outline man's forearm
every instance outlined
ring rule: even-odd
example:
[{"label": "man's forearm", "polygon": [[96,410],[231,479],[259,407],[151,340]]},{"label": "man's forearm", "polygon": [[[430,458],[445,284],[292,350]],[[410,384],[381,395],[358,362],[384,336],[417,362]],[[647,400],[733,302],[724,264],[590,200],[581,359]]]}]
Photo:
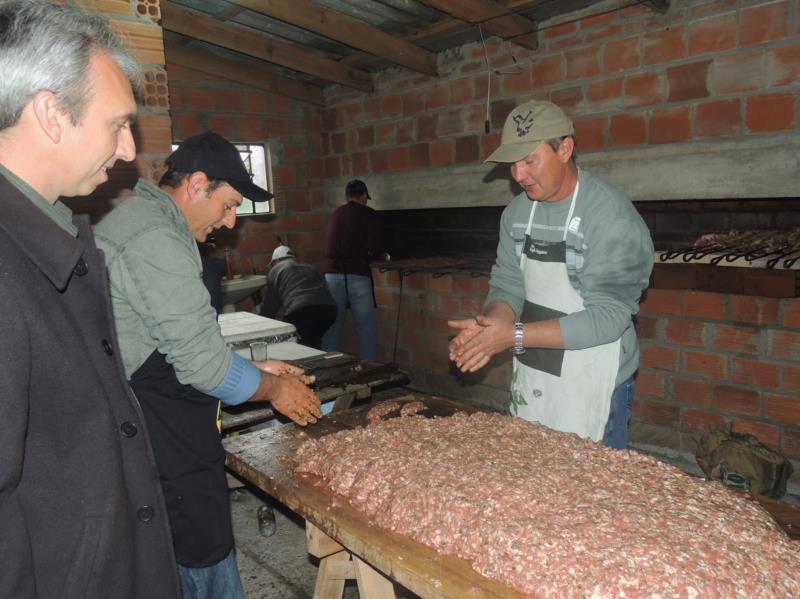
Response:
[{"label": "man's forearm", "polygon": [[507,321],[512,323],[515,322],[516,318],[514,310],[507,303],[500,301],[495,301],[486,305],[483,309],[483,315],[489,317],[495,318]]},{"label": "man's forearm", "polygon": [[[564,345],[559,319],[548,320],[524,324],[524,347],[555,348],[563,349]],[[500,319],[512,323],[516,322],[516,316],[512,308],[506,302],[496,301],[485,305],[483,312],[485,316]],[[513,338],[510,343],[513,344]]]},{"label": "man's forearm", "polygon": [[559,320],[554,319],[529,323],[524,324],[524,346],[528,347],[564,349],[564,343]]}]

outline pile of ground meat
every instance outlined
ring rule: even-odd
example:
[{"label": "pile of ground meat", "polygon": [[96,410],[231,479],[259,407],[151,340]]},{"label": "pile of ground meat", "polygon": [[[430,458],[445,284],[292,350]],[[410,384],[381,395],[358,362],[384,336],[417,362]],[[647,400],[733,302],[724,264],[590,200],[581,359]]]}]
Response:
[{"label": "pile of ground meat", "polygon": [[633,451],[618,451],[520,419],[486,413],[458,414],[447,418],[399,417],[304,442],[294,456],[295,472],[320,476],[333,492],[344,497],[376,525],[410,537],[441,552],[466,559],[477,572],[531,597],[644,598],[718,598],[723,599],[800,597],[800,545],[789,538],[760,506],[716,483],[692,477],[678,469]]}]

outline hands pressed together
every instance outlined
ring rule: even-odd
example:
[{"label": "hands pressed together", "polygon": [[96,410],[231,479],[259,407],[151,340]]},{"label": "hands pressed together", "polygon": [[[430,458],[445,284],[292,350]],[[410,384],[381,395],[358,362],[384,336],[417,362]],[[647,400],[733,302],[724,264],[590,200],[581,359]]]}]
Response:
[{"label": "hands pressed together", "polygon": [[514,324],[506,320],[488,316],[478,316],[471,319],[448,321],[448,326],[459,331],[449,344],[449,357],[462,372],[473,372],[485,366],[493,355],[510,348],[514,343]]},{"label": "hands pressed together", "polygon": [[315,393],[307,386],[315,382],[315,377],[304,375],[303,369],[278,360],[267,360],[253,363],[262,371],[271,375],[271,388],[269,394],[271,404],[274,409],[302,426],[316,422],[322,415],[321,410],[321,402]]}]

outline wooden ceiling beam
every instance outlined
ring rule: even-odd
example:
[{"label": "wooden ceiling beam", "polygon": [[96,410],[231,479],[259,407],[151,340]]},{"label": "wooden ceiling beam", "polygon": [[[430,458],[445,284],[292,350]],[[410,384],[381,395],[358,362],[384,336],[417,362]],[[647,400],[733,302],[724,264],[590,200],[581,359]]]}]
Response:
[{"label": "wooden ceiling beam", "polygon": [[643,3],[649,7],[655,12],[660,14],[664,14],[669,11],[670,4],[670,0],[650,0]]},{"label": "wooden ceiling beam", "polygon": [[319,106],[325,106],[324,95],[321,87],[306,83],[271,72],[271,68],[251,59],[228,59],[217,55],[207,49],[188,47],[180,43],[165,42],[165,51],[167,64],[173,64],[240,83],[255,88],[275,93]]},{"label": "wooden ceiling beam", "polygon": [[305,0],[230,0],[235,4],[323,36],[426,75],[437,76],[436,55],[407,41],[383,32],[356,19],[326,9]]},{"label": "wooden ceiling beam", "polygon": [[522,15],[509,15],[506,7],[491,0],[422,0],[427,4],[453,17],[470,23],[479,24],[490,33],[528,49],[535,50],[538,46],[537,26],[535,22]]},{"label": "wooden ceiling beam", "polygon": [[326,80],[366,92],[371,92],[373,88],[370,74],[341,63],[300,49],[244,27],[223,22],[202,13],[184,8],[166,0],[161,0],[162,28],[202,40],[212,44],[232,50]]}]

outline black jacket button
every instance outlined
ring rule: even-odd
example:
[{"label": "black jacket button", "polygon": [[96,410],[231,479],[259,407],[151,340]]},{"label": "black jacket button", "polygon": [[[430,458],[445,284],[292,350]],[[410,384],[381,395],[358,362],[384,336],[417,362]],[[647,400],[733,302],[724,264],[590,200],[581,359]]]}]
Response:
[{"label": "black jacket button", "polygon": [[134,423],[127,421],[122,423],[120,428],[122,433],[125,437],[134,437],[138,431],[137,427]]},{"label": "black jacket button", "polygon": [[112,356],[114,354],[113,349],[109,341],[103,338],[102,342],[102,346],[104,351],[108,356]]},{"label": "black jacket button", "polygon": [[80,258],[78,262],[73,271],[73,273],[79,276],[85,276],[88,272],[88,266],[86,262],[83,258]]},{"label": "black jacket button", "polygon": [[149,522],[154,516],[154,511],[153,507],[145,505],[141,507],[137,510],[137,517],[140,521],[145,522]]}]

